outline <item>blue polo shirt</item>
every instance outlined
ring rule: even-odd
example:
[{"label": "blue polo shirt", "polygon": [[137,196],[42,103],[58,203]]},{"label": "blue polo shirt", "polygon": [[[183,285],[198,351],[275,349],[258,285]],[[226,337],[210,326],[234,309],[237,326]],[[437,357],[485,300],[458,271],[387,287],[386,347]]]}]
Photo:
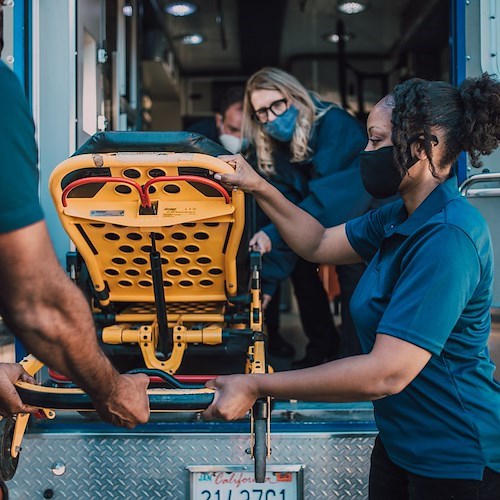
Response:
[{"label": "blue polo shirt", "polygon": [[481,479],[485,466],[500,472],[500,384],[493,379],[494,368],[487,345],[490,328],[490,311],[493,277],[492,247],[488,227],[481,214],[458,193],[457,178],[453,177],[434,189],[409,218],[401,199],[347,223],[346,232],[352,246],[369,264],[351,300],[351,312],[365,353],[372,351],[377,332],[393,336],[421,347],[432,354],[430,361],[413,381],[400,393],[374,402],[375,416],[381,439],[392,461],[409,472],[428,477],[445,478]]},{"label": "blue polo shirt", "polygon": [[37,149],[34,136],[35,130],[29,107],[18,78],[4,63],[0,61],[0,233],[5,233],[25,227],[43,219],[43,213],[39,203],[38,192],[39,173],[37,166]]}]

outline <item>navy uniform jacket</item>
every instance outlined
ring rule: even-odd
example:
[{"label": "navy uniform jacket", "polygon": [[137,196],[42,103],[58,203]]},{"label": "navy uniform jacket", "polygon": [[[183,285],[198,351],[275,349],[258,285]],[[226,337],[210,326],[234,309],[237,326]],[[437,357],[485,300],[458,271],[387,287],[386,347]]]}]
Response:
[{"label": "navy uniform jacket", "polygon": [[216,125],[215,117],[209,117],[197,121],[192,124],[186,128],[186,131],[200,134],[221,145],[219,137],[219,132]]},{"label": "navy uniform jacket", "polygon": [[[326,227],[331,227],[345,222],[366,212],[372,203],[372,197],[364,190],[359,169],[358,154],[366,147],[367,139],[363,126],[344,110],[338,107],[333,107],[316,122],[309,144],[312,151],[311,157],[306,161],[299,163],[290,163],[289,143],[276,143],[274,156],[276,173],[268,179],[285,197],[305,210],[320,221]],[[288,277],[295,267],[297,256],[285,245],[276,228],[260,210],[257,219],[257,226],[269,236],[272,242],[273,250],[264,256],[263,271],[263,291],[272,295],[278,282]]]}]

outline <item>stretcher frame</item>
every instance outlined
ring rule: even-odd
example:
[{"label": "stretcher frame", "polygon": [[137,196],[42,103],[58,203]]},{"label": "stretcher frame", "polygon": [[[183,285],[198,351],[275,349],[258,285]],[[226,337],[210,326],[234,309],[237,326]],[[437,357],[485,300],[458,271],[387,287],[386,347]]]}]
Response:
[{"label": "stretcher frame", "polygon": [[[223,328],[229,317],[225,312],[225,305],[242,300],[237,295],[236,257],[244,225],[244,193],[237,190],[229,191],[213,179],[213,174],[232,172],[232,167],[218,158],[199,153],[141,152],[113,153],[75,155],[57,166],[50,179],[50,190],[63,226],[76,246],[86,265],[93,285],[95,318],[113,318],[101,331],[101,341],[105,344],[133,344],[139,346],[147,369],[132,370],[145,372],[163,387],[147,390],[152,412],[192,411],[201,412],[213,401],[214,391],[203,386],[183,383],[173,376],[181,365],[184,353],[190,344],[199,343],[213,345],[221,343],[224,335],[247,335],[252,339],[244,369],[245,373],[264,373],[271,370],[266,361],[266,341],[262,326],[260,279],[260,254],[250,256],[251,278],[247,320],[242,323],[242,313],[236,314],[231,328]],[[163,253],[157,251],[158,237],[162,240],[175,237],[176,228],[194,226],[199,223],[206,224],[206,232],[194,233],[206,238],[212,228],[218,231],[220,226],[227,225],[222,255],[213,258],[217,263],[208,279],[191,280],[189,287],[162,272]],[[115,228],[105,235],[111,240],[109,251],[112,256],[114,239],[120,240],[125,232],[133,228],[135,237],[150,235],[151,280],[146,287],[143,272],[134,281],[129,275],[127,288],[119,283],[123,273],[109,273],[106,247],[97,249],[83,227],[106,231]],[[40,416],[53,419],[58,411],[94,411],[91,400],[81,389],[63,384],[55,387],[39,386],[20,381],[15,385],[23,401],[40,409]],[[259,399],[251,412],[251,453],[255,460],[255,476],[257,483],[265,480],[266,459],[270,454],[270,399]],[[9,480],[15,473],[22,441],[30,415],[21,413],[8,421],[4,428],[0,458],[0,479]],[[219,305],[212,310],[176,312],[175,307],[190,304],[194,300],[199,302]],[[154,305],[157,311],[137,312],[130,307],[116,312],[112,305],[123,302]],[[20,362],[30,375],[36,376],[44,365],[30,354]],[[170,340],[163,339],[162,350],[169,349],[168,355],[159,357],[157,351],[166,332],[171,332]],[[168,277],[170,291],[164,292],[166,281],[158,283],[157,274]],[[181,190],[196,199],[189,202],[176,196]],[[189,328],[195,323],[212,323],[205,327]],[[203,246],[198,240],[196,247],[201,251]],[[188,240],[188,230],[181,233]],[[189,169],[189,174],[183,174],[183,169]]]}]

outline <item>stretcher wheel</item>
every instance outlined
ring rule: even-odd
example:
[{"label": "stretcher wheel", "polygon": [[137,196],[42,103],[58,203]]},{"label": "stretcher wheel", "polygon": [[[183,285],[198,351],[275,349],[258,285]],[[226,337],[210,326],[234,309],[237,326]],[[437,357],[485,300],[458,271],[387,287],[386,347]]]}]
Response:
[{"label": "stretcher wheel", "polygon": [[7,481],[13,478],[17,469],[20,454],[19,453],[15,459],[11,455],[11,448],[15,425],[15,420],[12,418],[4,418],[1,425],[2,429],[2,434],[0,440],[0,481]]},{"label": "stretcher wheel", "polygon": [[9,496],[8,489],[6,485],[3,481],[0,481],[0,500],[8,500]]},{"label": "stretcher wheel", "polygon": [[267,447],[267,421],[264,419],[256,419],[254,422],[254,465],[255,479],[256,483],[265,483],[266,471]]}]

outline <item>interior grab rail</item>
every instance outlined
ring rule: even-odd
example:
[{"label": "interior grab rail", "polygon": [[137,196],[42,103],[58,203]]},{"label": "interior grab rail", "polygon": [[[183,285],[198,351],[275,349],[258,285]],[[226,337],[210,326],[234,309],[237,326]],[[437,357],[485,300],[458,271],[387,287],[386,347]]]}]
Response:
[{"label": "interior grab rail", "polygon": [[[483,173],[474,175],[465,180],[459,188],[460,193],[464,196],[469,198],[482,197],[496,197],[500,196],[500,172],[493,173]],[[479,189],[473,189],[474,185],[482,183],[492,183],[494,182],[499,183],[498,187],[485,188]]]}]

